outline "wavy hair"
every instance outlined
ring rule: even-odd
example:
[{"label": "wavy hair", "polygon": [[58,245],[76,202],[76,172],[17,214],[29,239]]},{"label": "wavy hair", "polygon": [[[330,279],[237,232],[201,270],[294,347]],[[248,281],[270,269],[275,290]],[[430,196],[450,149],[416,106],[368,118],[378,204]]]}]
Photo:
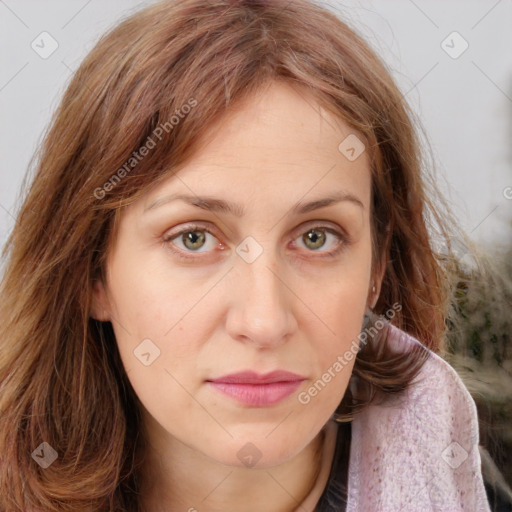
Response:
[{"label": "wavy hair", "polygon": [[[120,212],[192,156],[214,122],[275,79],[312,93],[320,105],[339,117],[365,139],[371,163],[373,262],[385,260],[384,280],[374,314],[383,316],[395,303],[402,306],[390,322],[419,339],[425,347],[438,352],[443,344],[447,295],[445,270],[432,248],[428,228],[435,225],[447,237],[444,218],[431,200],[431,188],[412,114],[386,67],[360,36],[332,12],[309,0],[282,1],[278,0],[172,0],[152,5],[125,19],[101,38],[74,74],[51,121],[35,161],[35,173],[17,214],[17,221],[2,253],[6,264],[0,292],[0,509],[12,511],[139,511],[139,470],[144,452],[144,440],[140,433],[139,401],[124,372],[111,324],[91,319],[92,280],[103,277],[105,257],[115,235]],[[422,351],[398,355],[390,352],[383,328],[378,343],[367,343],[358,354],[351,379],[366,385],[366,398],[357,398],[348,390],[335,415],[338,421],[348,421],[379,394],[403,391],[418,372],[426,356]],[[43,471],[30,455],[43,441],[58,449],[58,459]]]}]

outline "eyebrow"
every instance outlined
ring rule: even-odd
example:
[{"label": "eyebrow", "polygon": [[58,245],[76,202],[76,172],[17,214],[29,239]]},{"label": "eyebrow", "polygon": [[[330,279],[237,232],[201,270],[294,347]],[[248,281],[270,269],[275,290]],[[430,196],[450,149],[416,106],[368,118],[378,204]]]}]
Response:
[{"label": "eyebrow", "polygon": [[[181,200],[191,205],[205,210],[229,214],[239,217],[244,216],[244,208],[239,204],[224,200],[208,196],[192,196],[184,194],[173,194],[171,195],[162,197],[152,202],[144,209],[144,213],[150,210],[153,210],[163,205],[177,200]],[[291,212],[295,214],[303,214],[334,204],[342,202],[350,202],[364,209],[364,205],[362,201],[352,194],[342,191],[341,192],[308,202],[299,202],[292,208]]]}]

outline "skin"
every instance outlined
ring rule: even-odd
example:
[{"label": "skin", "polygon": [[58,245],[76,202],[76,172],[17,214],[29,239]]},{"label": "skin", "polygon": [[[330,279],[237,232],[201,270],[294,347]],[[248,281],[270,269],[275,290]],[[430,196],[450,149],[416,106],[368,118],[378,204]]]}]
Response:
[{"label": "skin", "polygon": [[[191,160],[123,211],[117,239],[107,255],[106,282],[95,281],[93,292],[93,317],[112,322],[124,367],[143,406],[144,430],[150,445],[145,468],[144,502],[153,511],[293,511],[311,489],[316,475],[315,450],[321,448],[321,430],[345,394],[355,360],[350,361],[307,405],[298,400],[299,393],[309,388],[350,346],[360,332],[366,307],[375,305],[383,274],[372,274],[370,216],[371,176],[366,152],[351,163],[337,148],[342,140],[355,131],[323,109],[307,93],[275,81],[267,89],[247,100],[217,124]],[[305,376],[299,389],[277,404],[260,408],[242,404],[212,388],[205,380],[248,369],[264,373],[280,368]],[[154,201],[174,193],[214,197],[238,203],[246,211],[241,218],[225,212],[212,212],[176,200],[145,211]],[[355,196],[360,203],[344,200],[301,215],[291,211],[296,204],[315,200],[339,191]],[[176,233],[193,222],[212,229],[203,242],[187,243]],[[142,340],[150,338],[161,354],[147,367],[133,353]],[[255,239],[263,252],[250,264],[235,251],[248,235]],[[236,455],[246,443],[253,443],[261,459],[249,468]],[[302,236],[320,225],[349,237],[344,241],[329,232],[319,241],[305,241]],[[338,248],[342,249],[331,257],[321,257]]]}]

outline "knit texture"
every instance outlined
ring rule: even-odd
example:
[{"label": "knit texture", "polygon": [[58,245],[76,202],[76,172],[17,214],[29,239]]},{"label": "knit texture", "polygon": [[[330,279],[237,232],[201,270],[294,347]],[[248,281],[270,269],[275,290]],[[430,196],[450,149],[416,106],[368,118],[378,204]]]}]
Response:
[{"label": "knit texture", "polygon": [[[397,395],[392,395],[381,404],[369,406],[356,416],[352,423],[346,512],[490,512],[481,472],[481,462],[478,447],[479,435],[476,405],[464,384],[453,368],[436,354],[429,350],[429,357],[407,390]],[[398,351],[408,350],[420,341],[391,325],[389,333],[389,344]]]}]

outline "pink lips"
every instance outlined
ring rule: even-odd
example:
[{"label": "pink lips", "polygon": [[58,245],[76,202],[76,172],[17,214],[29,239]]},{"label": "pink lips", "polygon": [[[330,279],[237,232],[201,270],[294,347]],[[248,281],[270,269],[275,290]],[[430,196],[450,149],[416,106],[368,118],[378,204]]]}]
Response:
[{"label": "pink lips", "polygon": [[258,407],[271,405],[279,402],[294,392],[305,378],[305,377],[286,371],[278,370],[267,374],[261,375],[251,371],[246,371],[229,375],[206,381],[213,387],[224,394],[233,398],[242,403],[252,406]]}]

